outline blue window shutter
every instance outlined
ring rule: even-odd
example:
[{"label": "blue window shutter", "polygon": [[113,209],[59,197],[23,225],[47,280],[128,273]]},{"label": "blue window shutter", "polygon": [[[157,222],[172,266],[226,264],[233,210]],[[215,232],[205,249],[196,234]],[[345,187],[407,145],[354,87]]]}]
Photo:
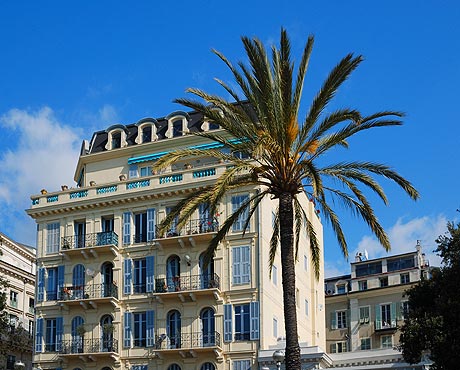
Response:
[{"label": "blue window shutter", "polygon": [[43,327],[44,319],[42,318],[37,318],[36,320],[36,324],[35,343],[35,352],[40,354],[43,350]]},{"label": "blue window shutter", "polygon": [[123,213],[123,243],[124,245],[128,245],[131,244],[131,214],[130,212],[127,212]]},{"label": "blue window shutter", "polygon": [[380,305],[376,305],[375,308],[375,315],[376,319],[375,324],[375,328],[376,330],[380,330],[382,328],[381,311],[381,307]]},{"label": "blue window shutter", "polygon": [[224,304],[224,341],[227,342],[231,342],[232,340],[232,305],[230,304]]},{"label": "blue window shutter", "polygon": [[44,300],[45,282],[45,268],[41,267],[39,268],[38,269],[38,274],[37,293],[37,302],[41,302]]},{"label": "blue window shutter", "polygon": [[138,166],[135,164],[131,164],[129,168],[129,178],[137,178],[138,176]]},{"label": "blue window shutter", "polygon": [[241,283],[249,283],[250,281],[250,275],[251,271],[250,266],[250,247],[248,246],[244,246],[246,247],[241,247]]},{"label": "blue window shutter", "polygon": [[62,291],[64,287],[64,267],[65,266],[62,265],[58,266],[58,270],[57,289],[57,293],[58,299],[61,299],[62,293]]},{"label": "blue window shutter", "polygon": [[250,336],[250,340],[258,340],[259,338],[259,303],[260,302],[256,301],[250,303],[250,319],[251,325]]},{"label": "blue window shutter", "polygon": [[154,290],[154,256],[147,256],[146,259],[146,291],[149,292],[153,292]]},{"label": "blue window shutter", "polygon": [[60,352],[62,350],[63,330],[63,317],[57,317],[56,320],[56,348],[57,352]]},{"label": "blue window shutter", "polygon": [[124,294],[128,294],[127,295],[131,294],[132,284],[132,259],[125,259],[124,262]]},{"label": "blue window shutter", "polygon": [[241,284],[241,247],[233,247],[232,252],[232,278],[233,284]]},{"label": "blue window shutter", "polygon": [[151,241],[156,238],[155,233],[155,227],[156,229],[155,220],[155,209],[148,209],[147,212],[147,241]]},{"label": "blue window shutter", "polygon": [[155,343],[154,326],[154,322],[155,314],[153,310],[150,310],[146,312],[146,343],[147,347],[153,347]]},{"label": "blue window shutter", "polygon": [[132,328],[131,330],[132,324],[132,313],[130,312],[125,312],[124,315],[124,319],[123,344],[125,348],[130,348],[131,346],[131,336]]}]

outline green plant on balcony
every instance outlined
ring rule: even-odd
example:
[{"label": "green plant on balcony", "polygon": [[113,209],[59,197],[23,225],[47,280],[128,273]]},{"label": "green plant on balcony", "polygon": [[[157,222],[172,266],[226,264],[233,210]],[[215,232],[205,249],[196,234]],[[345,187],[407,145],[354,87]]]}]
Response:
[{"label": "green plant on balcony", "polygon": [[76,333],[81,337],[83,337],[86,332],[86,330],[83,324],[76,327]]},{"label": "green plant on balcony", "polygon": [[110,323],[111,324],[104,324],[102,327],[103,333],[106,334],[112,334],[114,332],[115,328],[115,326],[114,325]]}]

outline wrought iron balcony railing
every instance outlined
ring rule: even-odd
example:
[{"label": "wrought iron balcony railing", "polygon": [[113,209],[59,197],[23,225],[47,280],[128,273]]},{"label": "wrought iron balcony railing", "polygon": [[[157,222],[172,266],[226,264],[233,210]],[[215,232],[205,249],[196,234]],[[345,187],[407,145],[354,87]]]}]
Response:
[{"label": "wrought iron balcony railing", "polygon": [[96,246],[113,245],[118,246],[118,235],[112,231],[107,232],[89,233],[80,235],[65,236],[61,238],[61,250],[75,249],[82,248],[88,248]]},{"label": "wrought iron balcony railing", "polygon": [[59,293],[59,300],[76,300],[87,299],[110,298],[114,298],[118,299],[118,289],[117,285],[113,284],[90,284],[92,285],[76,286],[67,286],[62,288]]},{"label": "wrought iron balcony railing", "polygon": [[86,354],[93,353],[114,352],[118,352],[118,340],[113,338],[107,339],[94,339],[74,338],[76,339],[66,340],[62,341],[62,344],[57,346],[57,351],[61,354]]},{"label": "wrought iron balcony railing", "polygon": [[192,290],[200,290],[207,289],[220,288],[220,277],[215,273],[213,274],[187,275],[182,276],[178,276],[170,278],[159,278],[155,279],[155,292],[158,293],[172,292]]},{"label": "wrought iron balcony railing", "polygon": [[155,231],[150,234],[146,232],[140,233],[135,234],[133,238],[133,243],[139,243],[148,242],[157,239],[162,238],[166,238],[178,236],[201,234],[214,232],[218,232],[219,224],[216,218],[200,218],[190,220],[183,226],[179,229],[174,225],[168,230],[164,233],[160,234],[158,230],[159,230],[159,225],[156,225]]},{"label": "wrought iron balcony railing", "polygon": [[199,348],[212,347],[221,347],[221,342],[220,333],[213,331],[207,332],[197,332],[189,334],[183,334],[183,333],[172,336],[168,336],[164,334],[156,336],[155,343],[155,348],[159,350],[176,349],[182,348],[183,349]]}]

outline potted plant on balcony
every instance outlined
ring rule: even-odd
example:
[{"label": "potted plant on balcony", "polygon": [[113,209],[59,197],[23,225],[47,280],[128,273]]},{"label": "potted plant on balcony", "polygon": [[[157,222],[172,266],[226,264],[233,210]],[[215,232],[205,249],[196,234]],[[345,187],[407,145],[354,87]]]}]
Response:
[{"label": "potted plant on balcony", "polygon": [[113,334],[115,327],[114,325],[110,323],[111,324],[104,324],[102,328],[104,334],[110,335],[108,334]]},{"label": "potted plant on balcony", "polygon": [[85,333],[86,333],[86,330],[83,324],[76,327],[76,332],[79,336],[83,338]]}]

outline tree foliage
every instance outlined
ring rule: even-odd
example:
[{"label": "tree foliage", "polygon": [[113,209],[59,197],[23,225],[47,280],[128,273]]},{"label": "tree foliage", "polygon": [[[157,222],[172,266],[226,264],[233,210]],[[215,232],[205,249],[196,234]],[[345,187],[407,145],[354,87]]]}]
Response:
[{"label": "tree foliage", "polygon": [[439,370],[457,369],[460,363],[460,224],[448,223],[446,235],[440,236],[436,241],[438,245],[436,251],[442,259],[442,268],[433,271],[431,279],[425,279],[408,291],[409,303],[409,313],[405,320],[400,340],[400,344],[405,360],[411,363],[417,363],[422,359],[424,354],[428,354],[434,364],[433,368]]},{"label": "tree foliage", "polygon": [[[211,214],[215,214],[227,193],[247,187],[258,189],[232,214],[222,224],[207,249],[206,261],[210,260],[215,250],[239,217],[247,214],[246,225],[264,196],[279,200],[268,253],[271,268],[279,246],[281,257],[285,330],[288,334],[286,344],[286,368],[293,370],[300,369],[300,349],[298,341],[295,295],[295,262],[301,230],[305,229],[309,238],[313,265],[319,278],[320,254],[318,239],[313,224],[300,204],[299,193],[306,194],[320,209],[325,220],[331,224],[344,255],[348,256],[348,248],[340,222],[334,208],[338,204],[363,220],[386,249],[390,248],[388,237],[379,222],[363,189],[369,190],[387,204],[385,193],[374,177],[383,177],[397,183],[412,199],[417,199],[418,193],[412,185],[388,166],[366,161],[352,161],[321,165],[320,159],[333,149],[339,147],[348,147],[348,139],[361,132],[381,127],[402,125],[400,112],[383,111],[365,115],[353,108],[331,109],[329,105],[340,87],[362,61],[362,57],[348,54],[333,68],[314,98],[304,118],[299,118],[303,87],[313,46],[313,37],[308,37],[297,69],[291,57],[291,45],[286,31],[282,28],[279,47],[274,46],[268,51],[258,38],[242,38],[249,64],[239,62],[235,67],[222,53],[215,51],[216,55],[228,66],[237,84],[237,89],[221,80],[216,80],[231,97],[232,102],[198,89],[187,90],[205,102],[180,98],[176,102],[202,113],[205,119],[219,125],[222,130],[191,133],[217,143],[229,150],[205,150],[194,148],[174,151],[160,158],[156,164],[157,169],[165,168],[180,160],[192,157],[211,157],[228,162],[226,170],[212,186],[202,188],[180,201],[163,222],[161,229],[165,231],[174,220],[178,220],[178,227],[183,226],[202,203],[209,204]],[[251,160],[243,160],[233,153],[246,153]]]}]

